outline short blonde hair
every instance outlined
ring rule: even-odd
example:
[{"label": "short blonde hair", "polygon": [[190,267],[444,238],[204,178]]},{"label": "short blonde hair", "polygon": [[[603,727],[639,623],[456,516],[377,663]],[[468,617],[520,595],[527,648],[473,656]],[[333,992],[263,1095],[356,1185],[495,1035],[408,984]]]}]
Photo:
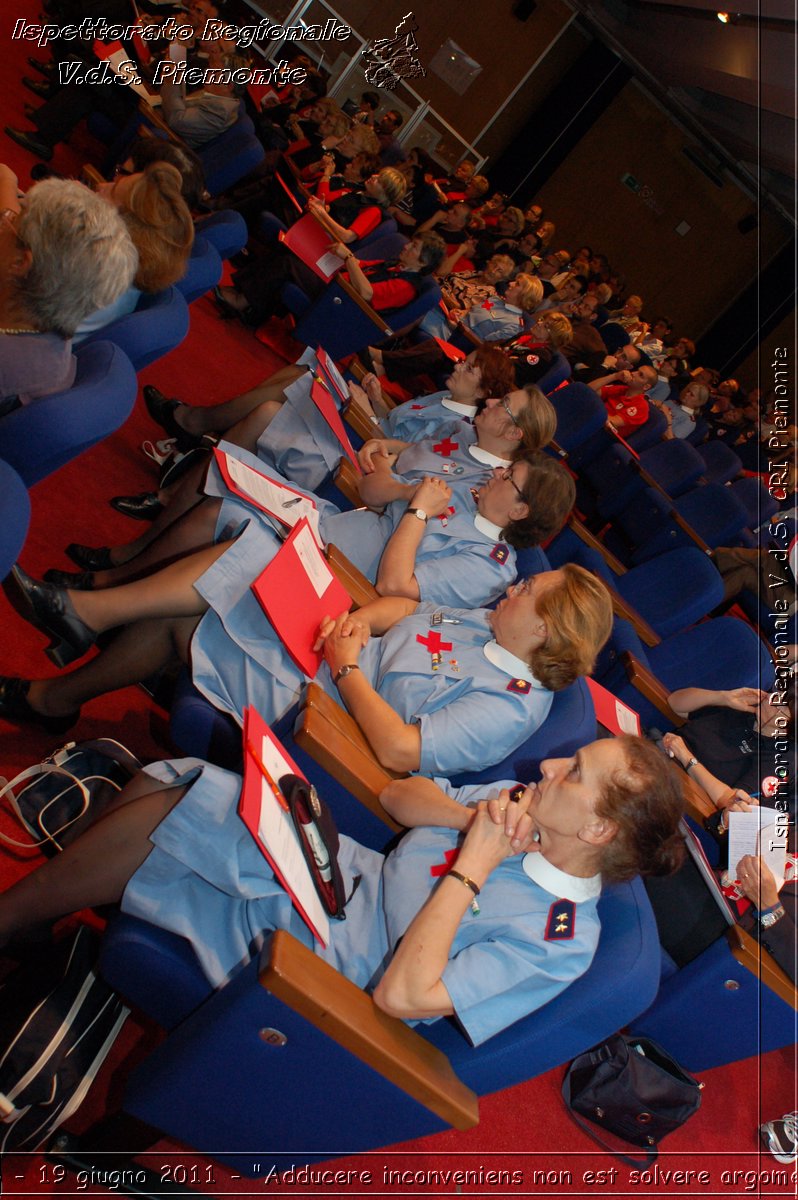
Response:
[{"label": "short blonde hair", "polygon": [[407,179],[399,169],[392,167],[386,167],[379,171],[377,178],[384,197],[386,206],[398,203],[406,193],[407,187]]},{"label": "short blonde hair", "polygon": [[555,223],[548,221],[543,221],[536,232],[542,247],[546,249],[551,242],[556,231]]},{"label": "short blonde hair", "polygon": [[525,450],[530,451],[538,450],[550,444],[556,432],[557,420],[556,412],[551,402],[536,384],[528,384],[519,389],[527,394],[527,403],[517,417],[517,426],[522,432],[522,444]]},{"label": "short blonde hair", "polygon": [[613,619],[612,603],[608,589],[601,580],[580,566],[568,562],[561,569],[563,579],[561,583],[544,591],[537,604],[537,611],[547,625],[546,641],[531,654],[529,665],[537,679],[551,691],[563,690],[577,679],[592,672],[598,653],[610,636]]},{"label": "short blonde hair", "polygon": [[524,219],[524,215],[521,209],[510,205],[501,215],[501,219],[511,217],[515,226],[514,235],[519,235],[523,229],[525,223]]},{"label": "short blonde hair", "polygon": [[542,281],[535,276],[525,273],[519,273],[513,281],[522,288],[518,300],[518,305],[524,312],[531,313],[541,304],[544,295]]},{"label": "short blonde hair", "polygon": [[571,341],[573,334],[573,328],[570,321],[563,313],[555,311],[546,311],[541,314],[540,319],[547,326],[550,344],[558,350]]}]

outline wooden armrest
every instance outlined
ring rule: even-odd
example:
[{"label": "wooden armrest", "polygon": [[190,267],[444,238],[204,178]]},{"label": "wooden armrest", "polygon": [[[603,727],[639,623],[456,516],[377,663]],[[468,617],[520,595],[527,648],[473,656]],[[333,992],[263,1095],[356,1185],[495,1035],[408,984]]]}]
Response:
[{"label": "wooden armrest", "polygon": [[96,191],[99,186],[107,182],[104,177],[94,165],[85,162],[81,170],[81,181],[92,190]]},{"label": "wooden armrest", "polygon": [[689,814],[698,824],[703,826],[705,819],[717,812],[716,807],[704,789],[685,771],[672,762],[671,766],[674,771],[678,771],[687,810]]},{"label": "wooden armrest", "polygon": [[[348,368],[358,381],[362,381],[365,375],[369,373],[366,367],[361,363],[359,359],[355,356],[351,361]],[[380,390],[382,403],[387,413],[397,406],[397,401],[381,387]]]},{"label": "wooden armrest", "polygon": [[476,335],[470,328],[461,321],[457,325],[456,329],[464,336],[467,341],[477,348],[481,347],[485,344],[483,340]]},{"label": "wooden armrest", "polygon": [[182,139],[177,136],[172,130],[161,113],[150,105],[144,99],[139,98],[139,110],[151,124],[161,130],[172,143],[182,146],[186,145]]},{"label": "wooden armrest", "polygon": [[353,601],[354,607],[358,608],[378,598],[378,594],[374,586],[334,544],[328,544],[325,553],[328,563],[339,581],[346,589]]},{"label": "wooden armrest", "polygon": [[306,691],[305,705],[299,715],[294,734],[296,742],[302,748],[357,799],[394,831],[400,831],[402,827],[387,814],[379,800],[380,794],[390,781],[397,777],[379,764],[357,723],[317,685],[311,683]]},{"label": "wooden armrest", "polygon": [[627,673],[627,677],[636,689],[665,716],[668,721],[678,727],[685,724],[685,719],[673,711],[668,702],[668,692],[648,668],[644,666],[636,656],[630,651],[625,651],[621,657]]},{"label": "wooden armrest", "polygon": [[360,407],[354,399],[347,406],[344,416],[345,421],[356,434],[364,441],[374,438],[384,438],[385,436],[380,426],[374,423],[370,418]]},{"label": "wooden armrest", "polygon": [[479,1122],[478,1096],[459,1080],[445,1055],[403,1022],[382,1012],[368,995],[288,933],[280,929],[272,937],[268,962],[262,967],[259,977],[262,986],[345,1049],[382,1075],[454,1128],[466,1130]]},{"label": "wooden armrest", "polygon": [[756,939],[740,926],[736,925],[728,929],[727,936],[734,959],[745,967],[783,1000],[794,1009],[798,1010],[798,999],[795,986],[787,975],[766,950],[762,949]]},{"label": "wooden armrest", "polygon": [[637,458],[632,458],[632,465],[637,471],[646,486],[656,491],[666,500],[670,507],[670,517],[681,531],[687,535],[705,554],[712,554],[712,549],[701,537],[698,533],[677,511],[672,498],[666,490],[662,488],[654,478],[640,463]]},{"label": "wooden armrest", "polygon": [[654,646],[660,643],[661,639],[646,620],[632,607],[631,607],[614,587],[606,582],[597,572],[591,572],[604,583],[610,595],[614,613],[619,617],[629,622],[633,627],[643,643],[649,646]]},{"label": "wooden armrest", "polygon": [[393,330],[379,315],[375,309],[362,297],[352,284],[339,273],[335,280],[341,288],[373,323],[380,332],[386,337],[392,336]]},{"label": "wooden armrest", "polygon": [[568,521],[569,528],[589,547],[600,553],[608,567],[617,575],[625,574],[627,569],[616,556],[612,554],[594,534],[587,529],[583,522],[572,514]]},{"label": "wooden armrest", "polygon": [[348,456],[342,456],[339,466],[334,478],[337,487],[355,507],[364,507],[359,492],[359,476]]}]

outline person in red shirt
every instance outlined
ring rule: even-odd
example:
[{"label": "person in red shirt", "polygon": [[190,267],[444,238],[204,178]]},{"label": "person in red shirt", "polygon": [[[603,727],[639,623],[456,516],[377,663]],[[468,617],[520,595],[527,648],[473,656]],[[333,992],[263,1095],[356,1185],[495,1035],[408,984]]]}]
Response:
[{"label": "person in red shirt", "polygon": [[599,394],[607,409],[608,421],[622,437],[627,437],[647,421],[649,414],[649,406],[645,395],[657,382],[657,374],[655,368],[648,366],[642,366],[633,371],[623,370],[601,377],[590,382],[589,386]]}]

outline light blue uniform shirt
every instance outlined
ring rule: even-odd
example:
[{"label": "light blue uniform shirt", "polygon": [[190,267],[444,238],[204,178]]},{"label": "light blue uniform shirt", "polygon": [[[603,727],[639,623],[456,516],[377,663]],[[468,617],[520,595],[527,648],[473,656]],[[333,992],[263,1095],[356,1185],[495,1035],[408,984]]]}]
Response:
[{"label": "light blue uniform shirt", "polygon": [[[329,945],[325,948],[313,940],[237,814],[241,778],[231,772],[191,759],[151,765],[147,772],[167,784],[194,784],[151,835],[153,850],[129,881],[122,902],[123,910],[188,939],[210,983],[220,986],[258,952],[268,931],[284,928],[361,988],[374,987],[399,940],[439,880],[432,872],[459,843],[456,831],[434,828],[411,829],[387,858],[341,835],[339,859],[348,898],[345,922],[332,921]],[[536,854],[506,859],[481,888],[479,916],[467,910],[457,929],[443,978],[457,1019],[475,1045],[548,1002],[589,967],[598,941],[599,925],[596,908],[600,880],[570,877]],[[577,906],[567,938],[546,938],[552,907],[559,900],[572,900]],[[444,780],[437,781],[461,803],[493,795],[503,784],[463,788],[454,793]]]}]

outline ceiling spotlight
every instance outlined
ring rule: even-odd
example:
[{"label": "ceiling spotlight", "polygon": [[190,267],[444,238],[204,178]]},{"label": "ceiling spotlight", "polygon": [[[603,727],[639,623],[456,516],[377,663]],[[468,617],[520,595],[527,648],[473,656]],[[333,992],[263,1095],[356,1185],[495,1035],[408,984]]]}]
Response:
[{"label": "ceiling spotlight", "polygon": [[729,23],[730,18],[728,12],[716,12],[717,18],[721,23],[725,24]]}]

